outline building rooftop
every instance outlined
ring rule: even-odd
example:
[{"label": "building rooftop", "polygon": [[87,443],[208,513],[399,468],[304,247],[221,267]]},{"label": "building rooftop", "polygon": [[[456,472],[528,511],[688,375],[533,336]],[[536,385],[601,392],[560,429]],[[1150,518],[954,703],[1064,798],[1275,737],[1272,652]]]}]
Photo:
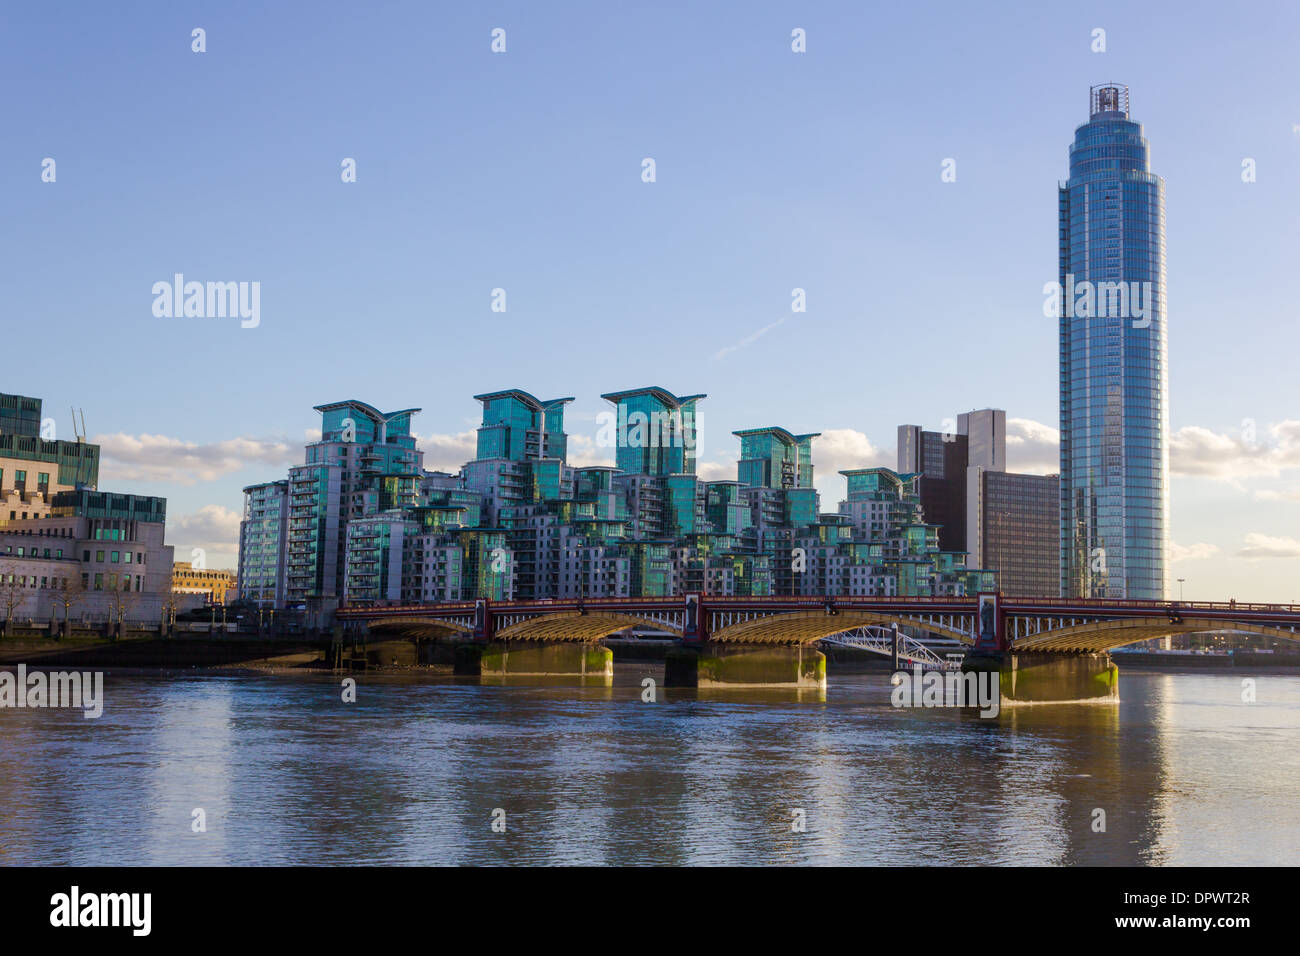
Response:
[{"label": "building rooftop", "polygon": [[821,433],[810,433],[798,435],[792,433],[786,429],[776,426],[763,427],[733,431],[733,435],[741,438],[754,435],[771,434],[787,445],[797,444],[809,439],[819,437]]},{"label": "building rooftop", "polygon": [[521,389],[508,389],[498,391],[474,395],[474,399],[484,403],[499,398],[513,398],[519,401],[534,411],[543,411],[575,401],[574,397],[566,397],[547,400],[540,400],[531,394]]},{"label": "building rooftop", "polygon": [[704,393],[682,396],[677,396],[666,389],[658,386],[644,387],[603,394],[601,397],[612,403],[617,404],[627,398],[645,394],[652,395],[666,406],[676,408],[684,404],[708,397]]},{"label": "building rooftop", "polygon": [[402,416],[421,412],[421,408],[411,408],[385,413],[366,403],[355,400],[346,400],[314,406],[314,410],[322,413],[347,408],[355,409],[376,423],[385,423]]}]

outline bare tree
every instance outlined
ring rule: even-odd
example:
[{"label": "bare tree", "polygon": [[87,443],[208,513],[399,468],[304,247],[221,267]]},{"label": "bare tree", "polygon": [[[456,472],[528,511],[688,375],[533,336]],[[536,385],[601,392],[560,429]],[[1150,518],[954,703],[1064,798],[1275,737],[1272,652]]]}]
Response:
[{"label": "bare tree", "polygon": [[128,574],[125,578],[126,587],[121,589],[115,588],[108,593],[108,598],[110,613],[110,633],[115,639],[122,638],[124,630],[124,620],[127,612],[136,605],[139,595],[129,590],[132,577]]},{"label": "bare tree", "polygon": [[24,586],[20,581],[24,576],[18,573],[21,566],[14,561],[0,562],[0,606],[5,612],[5,616],[3,628],[0,632],[0,636],[8,637],[12,626],[13,611],[25,600]]},{"label": "bare tree", "polygon": [[87,590],[80,576],[75,573],[69,578],[63,579],[63,587],[56,590],[53,601],[55,608],[61,607],[63,611],[61,638],[70,636],[71,627],[70,622],[70,610],[85,598]]},{"label": "bare tree", "polygon": [[176,593],[170,590],[164,594],[161,604],[161,622],[160,637],[170,637],[174,635],[176,620],[176,613],[181,604]]}]

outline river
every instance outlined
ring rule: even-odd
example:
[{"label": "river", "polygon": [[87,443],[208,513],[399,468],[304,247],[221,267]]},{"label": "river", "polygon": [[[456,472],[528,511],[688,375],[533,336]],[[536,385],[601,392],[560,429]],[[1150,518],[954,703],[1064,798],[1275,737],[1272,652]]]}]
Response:
[{"label": "river", "polygon": [[1119,704],[1012,706],[990,721],[951,710],[890,707],[887,672],[832,673],[826,693],[658,691],[655,703],[643,702],[642,678],[661,678],[662,664],[619,661],[613,687],[538,680],[506,683],[447,677],[359,675],[355,703],[342,702],[341,676],[111,673],[102,717],[88,720],[74,710],[0,709],[0,864],[175,864],[1291,864],[1300,858],[1300,675],[1255,674],[1257,702],[1243,703],[1240,673],[1121,671]]}]

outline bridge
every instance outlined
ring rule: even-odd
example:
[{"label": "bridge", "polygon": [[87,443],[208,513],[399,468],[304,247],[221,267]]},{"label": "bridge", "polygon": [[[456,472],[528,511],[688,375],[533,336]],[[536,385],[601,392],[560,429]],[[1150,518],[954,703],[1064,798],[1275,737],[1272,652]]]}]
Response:
[{"label": "bridge", "polygon": [[[828,638],[884,654],[883,628],[903,634],[903,659],[928,663],[914,636],[925,634],[956,640],[970,647],[968,659],[981,656],[996,660],[1004,676],[1004,693],[1030,684],[1013,676],[1068,655],[1090,658],[1084,690],[1100,684],[1114,697],[1117,671],[1105,652],[1124,645],[1177,633],[1220,631],[1300,641],[1300,606],[1225,602],[1183,602],[1082,599],[1020,598],[989,592],[971,596],[903,597],[728,597],[691,593],[671,597],[599,598],[578,600],[476,601],[410,605],[344,606],[336,614],[345,635],[366,641],[394,639],[445,641],[488,648],[485,667],[501,667],[503,673],[550,673],[562,645],[589,646],[634,627],[675,635],[692,664],[703,659],[710,681],[765,684],[765,680],[726,681],[724,674],[732,669],[753,677],[755,659],[779,663],[777,670],[797,683],[824,682],[824,659],[813,647]],[[583,675],[597,668],[589,652],[568,659],[580,661]],[[1067,666],[1077,672],[1078,660]]]},{"label": "bridge", "polygon": [[479,601],[387,606],[345,606],[336,613],[345,628],[418,637],[459,637],[463,639],[590,643],[637,626],[676,635],[686,643],[807,644],[868,625],[893,625],[973,644],[981,634],[981,606],[993,607],[993,638],[999,651],[1098,652],[1164,635],[1215,630],[1300,640],[1300,606],[1225,602],[1170,602],[1084,599],[1016,598],[993,594],[959,597],[721,597],[690,594],[684,596],[571,600]]}]

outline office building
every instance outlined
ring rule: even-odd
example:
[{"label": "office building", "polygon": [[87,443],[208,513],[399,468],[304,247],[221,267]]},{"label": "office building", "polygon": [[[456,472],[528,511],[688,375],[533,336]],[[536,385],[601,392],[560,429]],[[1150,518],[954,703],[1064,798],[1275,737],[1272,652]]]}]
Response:
[{"label": "office building", "polygon": [[1069,154],[1069,179],[1059,187],[1060,497],[1060,585],[1062,596],[1122,599],[1164,599],[1168,597],[1169,485],[1167,330],[1163,179],[1151,172],[1149,147],[1141,125],[1130,117],[1128,88],[1115,83],[1091,87],[1089,120],[1077,128]]}]

